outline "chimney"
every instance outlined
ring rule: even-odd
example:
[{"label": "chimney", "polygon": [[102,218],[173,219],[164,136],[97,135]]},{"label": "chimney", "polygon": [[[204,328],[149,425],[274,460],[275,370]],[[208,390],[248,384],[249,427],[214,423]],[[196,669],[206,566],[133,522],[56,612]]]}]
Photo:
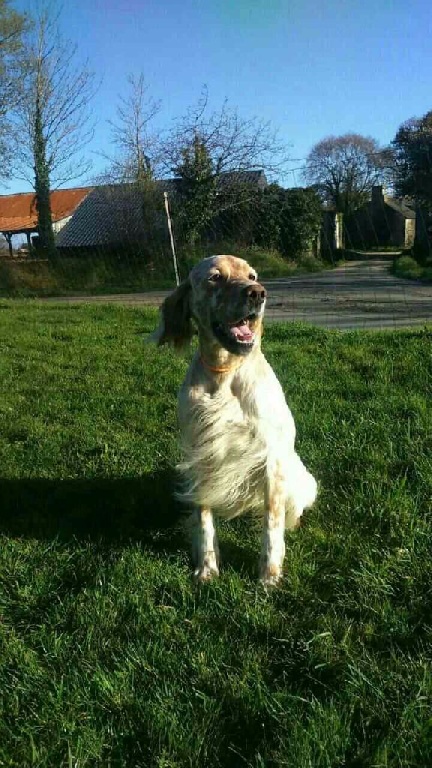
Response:
[{"label": "chimney", "polygon": [[383,189],[382,185],[376,185],[378,186],[373,186],[372,191],[372,207],[378,209],[382,208],[384,202],[384,198]]}]

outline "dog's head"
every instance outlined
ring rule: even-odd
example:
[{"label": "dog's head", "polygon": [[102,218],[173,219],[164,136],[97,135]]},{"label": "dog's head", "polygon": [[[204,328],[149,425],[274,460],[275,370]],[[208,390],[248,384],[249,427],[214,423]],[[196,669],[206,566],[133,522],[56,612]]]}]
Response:
[{"label": "dog's head", "polygon": [[193,334],[192,318],[196,323],[201,340],[205,343],[216,343],[232,354],[239,355],[246,355],[260,343],[266,295],[264,287],[258,282],[255,270],[245,260],[229,255],[208,257],[195,266],[186,281],[179,286],[165,301],[162,307],[162,322],[154,337],[158,344],[171,343],[176,347],[181,347],[189,342]]}]

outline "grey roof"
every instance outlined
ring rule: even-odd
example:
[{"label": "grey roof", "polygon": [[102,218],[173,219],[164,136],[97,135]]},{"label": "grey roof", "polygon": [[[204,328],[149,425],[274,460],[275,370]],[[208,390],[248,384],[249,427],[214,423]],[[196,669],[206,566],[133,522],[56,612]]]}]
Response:
[{"label": "grey roof", "polygon": [[144,231],[144,221],[142,199],[137,188],[134,184],[114,184],[95,187],[79,206],[67,224],[61,229],[56,238],[56,244],[60,247],[94,247],[100,245],[116,244],[127,241],[132,242],[139,240]]},{"label": "grey roof", "polygon": [[402,215],[407,219],[415,219],[416,215],[415,211],[407,205],[405,201],[385,196],[384,199],[384,203]]},{"label": "grey roof", "polygon": [[268,185],[267,179],[263,170],[246,170],[242,171],[235,171],[222,173],[220,176],[220,184],[245,183],[255,185],[259,188],[264,188]]}]

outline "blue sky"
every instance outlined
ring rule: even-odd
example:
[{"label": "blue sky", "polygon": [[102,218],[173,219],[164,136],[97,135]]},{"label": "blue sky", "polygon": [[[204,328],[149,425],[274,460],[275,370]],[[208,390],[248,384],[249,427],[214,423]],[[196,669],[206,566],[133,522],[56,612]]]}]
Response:
[{"label": "blue sky", "polygon": [[[107,120],[114,117],[118,98],[124,89],[128,73],[143,73],[155,99],[162,99],[163,106],[157,124],[162,130],[197,100],[204,84],[208,86],[211,104],[218,107],[225,98],[246,118],[254,116],[271,121],[289,147],[293,169],[299,168],[313,144],[326,136],[354,132],[372,136],[384,144],[391,140],[401,122],[432,109],[432,3],[427,0],[303,0],[120,0],[67,0],[63,6],[61,25],[63,35],[78,44],[79,56],[88,61],[102,83],[91,107],[97,121],[94,141],[89,149],[94,159],[94,174],[103,167],[103,162],[97,153],[110,150]],[[300,171],[294,169],[285,182],[287,186],[301,183]],[[27,187],[17,180],[1,192],[25,191]],[[33,7],[27,0],[18,0],[14,5],[21,10]]]}]

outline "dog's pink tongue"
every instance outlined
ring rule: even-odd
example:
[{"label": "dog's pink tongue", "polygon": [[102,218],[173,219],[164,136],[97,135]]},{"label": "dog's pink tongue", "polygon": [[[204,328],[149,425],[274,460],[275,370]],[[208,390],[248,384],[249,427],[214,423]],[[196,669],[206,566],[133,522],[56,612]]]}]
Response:
[{"label": "dog's pink tongue", "polygon": [[231,331],[234,336],[239,340],[245,342],[252,341],[254,335],[253,333],[247,324],[236,325],[231,327]]}]

